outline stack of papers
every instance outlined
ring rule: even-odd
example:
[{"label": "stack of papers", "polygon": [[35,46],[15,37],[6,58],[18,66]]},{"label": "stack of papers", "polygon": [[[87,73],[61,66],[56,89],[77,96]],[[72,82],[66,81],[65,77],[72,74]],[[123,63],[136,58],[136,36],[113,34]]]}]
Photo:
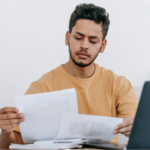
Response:
[{"label": "stack of papers", "polygon": [[73,144],[75,143],[71,144],[70,143],[66,144],[45,144],[47,145],[43,144],[40,145],[32,144],[23,145],[19,144],[11,144],[9,147],[9,149],[62,149],[73,148],[77,147],[81,148],[77,145],[79,144]]},{"label": "stack of papers", "polygon": [[24,143],[33,143],[31,144],[23,145],[15,144],[11,144],[10,147],[12,149],[41,149],[43,148],[48,149],[52,148],[53,149],[62,149],[67,148],[78,147],[78,144],[82,144],[84,142],[89,140],[100,141],[109,141],[116,137],[112,132],[117,124],[122,123],[123,119],[119,118],[99,116],[87,115],[82,115],[78,114],[77,99],[75,89],[68,89],[70,90],[65,90],[54,92],[45,93],[20,96],[16,96],[16,105],[19,110],[19,112],[23,113],[25,117],[25,121],[20,124],[21,133]]},{"label": "stack of papers", "polygon": [[81,148],[82,146],[75,143],[67,143],[53,144],[44,144],[40,143],[42,144],[28,144],[24,145],[18,144],[11,144],[9,147],[9,149],[60,149],[75,148]]},{"label": "stack of papers", "polygon": [[81,148],[82,146],[78,144],[81,144],[88,141],[84,140],[78,139],[73,139],[71,140],[53,140],[41,141],[37,141],[33,143],[35,144],[28,144],[24,145],[20,144],[11,144],[9,148],[12,149],[59,149],[74,148]]}]

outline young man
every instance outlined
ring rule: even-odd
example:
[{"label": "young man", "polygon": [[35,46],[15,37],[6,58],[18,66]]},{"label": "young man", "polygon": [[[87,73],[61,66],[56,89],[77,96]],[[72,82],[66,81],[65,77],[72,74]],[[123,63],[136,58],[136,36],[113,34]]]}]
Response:
[{"label": "young man", "polygon": [[[107,70],[94,63],[94,59],[95,60],[99,53],[103,53],[105,49],[107,42],[106,37],[110,22],[108,13],[106,12],[104,8],[99,7],[92,4],[82,4],[77,6],[71,16],[69,24],[69,31],[67,31],[65,43],[69,46],[69,51],[70,57],[68,62],[49,72],[44,75],[38,80],[32,83],[28,90],[27,90],[26,94],[30,94],[46,92],[54,91],[72,88],[76,88],[77,94],[78,106],[79,114],[87,114],[105,116],[116,117],[120,117],[124,118],[123,123],[116,126],[113,132],[114,134],[121,133],[129,137],[132,126],[138,103],[138,99],[129,81],[125,77],[119,76],[109,70]],[[20,131],[18,126],[20,122],[24,121],[24,117],[23,114],[19,114],[17,109],[8,107],[0,110],[0,126],[2,130],[0,141],[0,148],[7,148],[11,142],[17,142],[19,143],[23,141],[20,135]],[[21,141],[16,141],[14,134],[18,136],[17,140]],[[13,133],[13,129],[15,130]]]}]

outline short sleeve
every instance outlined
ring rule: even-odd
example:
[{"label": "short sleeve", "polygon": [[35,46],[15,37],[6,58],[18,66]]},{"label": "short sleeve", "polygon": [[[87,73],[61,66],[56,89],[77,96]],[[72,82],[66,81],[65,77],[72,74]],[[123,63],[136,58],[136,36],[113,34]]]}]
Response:
[{"label": "short sleeve", "polygon": [[30,94],[43,93],[44,91],[41,84],[37,81],[33,82],[32,82],[29,88],[25,93],[25,95]]},{"label": "short sleeve", "polygon": [[20,132],[20,130],[19,126],[18,126],[14,128],[14,131],[19,132]]},{"label": "short sleeve", "polygon": [[123,118],[129,116],[135,116],[139,101],[137,95],[136,95],[132,86],[129,80],[128,80],[124,77],[118,76],[115,82],[116,85],[115,86],[116,105],[116,106],[118,117],[119,117]]}]

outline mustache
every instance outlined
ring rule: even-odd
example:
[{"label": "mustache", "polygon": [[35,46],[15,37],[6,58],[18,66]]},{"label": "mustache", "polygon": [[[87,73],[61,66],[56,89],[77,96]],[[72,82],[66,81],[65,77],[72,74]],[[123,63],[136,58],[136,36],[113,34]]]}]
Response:
[{"label": "mustache", "polygon": [[91,54],[90,54],[85,50],[81,50],[75,53],[78,55],[80,53],[84,53],[88,55],[90,58]]}]

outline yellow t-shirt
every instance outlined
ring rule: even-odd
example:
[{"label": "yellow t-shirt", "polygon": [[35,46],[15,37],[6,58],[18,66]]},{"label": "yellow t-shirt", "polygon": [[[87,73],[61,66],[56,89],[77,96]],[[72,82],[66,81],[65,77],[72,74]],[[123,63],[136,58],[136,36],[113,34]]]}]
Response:
[{"label": "yellow t-shirt", "polygon": [[[81,114],[86,114],[102,116],[117,117],[121,117],[123,118],[129,116],[133,116],[135,115],[138,104],[138,98],[135,93],[133,89],[131,84],[125,77],[116,75],[116,74],[109,70],[107,70],[97,64],[95,64],[95,71],[93,75],[89,78],[77,78],[73,76],[72,76],[65,71],[62,65],[61,65],[57,68],[53,70],[52,70],[44,75],[39,79],[31,84],[29,88],[26,92],[25,94],[30,94],[47,92],[60,90],[72,88],[75,88],[77,93],[78,113]],[[20,132],[19,127],[17,127],[13,130]]]}]

